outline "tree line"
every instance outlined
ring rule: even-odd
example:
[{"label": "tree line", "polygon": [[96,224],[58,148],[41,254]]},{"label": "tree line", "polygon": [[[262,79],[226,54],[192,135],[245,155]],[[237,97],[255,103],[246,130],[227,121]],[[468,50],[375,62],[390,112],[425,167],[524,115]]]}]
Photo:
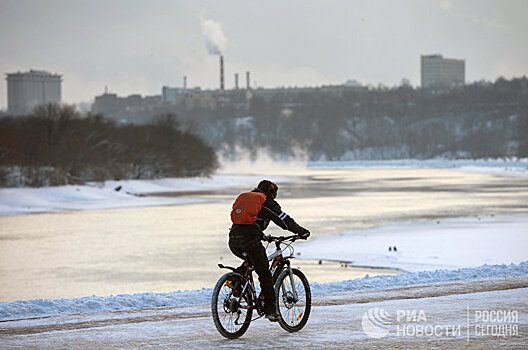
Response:
[{"label": "tree line", "polygon": [[112,179],[149,179],[163,177],[201,176],[210,175],[218,166],[217,156],[213,149],[188,130],[181,130],[180,123],[174,115],[168,114],[157,117],[151,123],[144,125],[119,125],[98,115],[83,114],[75,110],[72,106],[51,104],[37,107],[31,115],[23,117],[4,117],[0,119],[0,186],[35,186],[73,184]]},{"label": "tree line", "polygon": [[325,159],[329,160],[356,159],[432,158],[436,157],[459,158],[504,157],[509,156],[528,157],[528,79],[524,77],[508,80],[501,78],[494,82],[480,82],[449,89],[425,89],[408,86],[367,88],[345,90],[339,94],[317,91],[308,93],[300,92],[294,96],[278,93],[272,98],[265,101],[255,93],[247,110],[239,110],[227,105],[212,111],[196,109],[188,112],[187,117],[195,122],[199,134],[213,146],[228,156],[234,156],[242,148],[255,154],[263,148],[278,157],[289,157],[299,150],[305,151],[311,159]]}]

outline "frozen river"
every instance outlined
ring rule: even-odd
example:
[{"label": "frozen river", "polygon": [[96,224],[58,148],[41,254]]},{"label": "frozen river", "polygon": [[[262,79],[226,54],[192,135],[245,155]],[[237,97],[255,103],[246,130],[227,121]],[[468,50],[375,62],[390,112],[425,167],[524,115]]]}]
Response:
[{"label": "frozen river", "polygon": [[[0,301],[24,300],[38,298],[69,298],[93,295],[127,294],[145,292],[164,292],[213,286],[221,271],[215,266],[219,262],[234,264],[238,261],[231,255],[226,245],[231,203],[238,193],[251,188],[231,188],[207,193],[185,195],[205,201],[189,204],[120,209],[92,210],[9,216],[0,216]],[[528,212],[528,179],[500,177],[441,169],[358,169],[354,170],[306,170],[289,174],[302,177],[302,182],[280,183],[278,200],[284,210],[312,232],[313,237],[336,234],[346,231],[369,228],[397,222],[409,222],[456,217],[468,217]],[[296,260],[312,282],[326,282],[376,274],[376,270],[341,268],[338,263],[306,261]],[[280,234],[281,230],[273,227],[268,233]]]}]

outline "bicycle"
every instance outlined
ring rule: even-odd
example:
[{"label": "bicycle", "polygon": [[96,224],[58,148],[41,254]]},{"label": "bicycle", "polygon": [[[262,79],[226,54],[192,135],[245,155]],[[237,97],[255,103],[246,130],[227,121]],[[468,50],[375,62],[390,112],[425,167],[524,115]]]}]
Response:
[{"label": "bicycle", "polygon": [[[243,275],[238,273],[235,268],[218,264],[219,268],[233,270],[220,277],[213,290],[211,306],[212,314],[215,325],[221,335],[230,339],[238,338],[246,332],[251,322],[264,316],[263,298],[262,291],[257,297],[253,276],[253,268],[245,257],[244,264],[247,270]],[[269,243],[274,242],[277,249],[268,256],[277,302],[276,306],[280,316],[278,322],[283,329],[289,332],[296,332],[302,329],[308,321],[311,308],[311,293],[309,284],[305,275],[298,269],[291,267],[290,259],[293,258],[293,242],[301,237],[297,235],[290,236],[270,237]],[[253,310],[257,311],[258,317],[252,319]],[[282,249],[280,245],[287,241]],[[289,251],[286,257],[285,251]]]}]

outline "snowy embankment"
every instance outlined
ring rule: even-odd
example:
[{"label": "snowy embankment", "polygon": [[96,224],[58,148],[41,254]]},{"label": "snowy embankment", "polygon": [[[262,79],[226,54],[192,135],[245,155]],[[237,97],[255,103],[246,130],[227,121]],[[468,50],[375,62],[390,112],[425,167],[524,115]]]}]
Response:
[{"label": "snowy embankment", "polygon": [[[237,187],[252,187],[262,179],[263,175],[231,175],[223,173],[216,174],[209,178],[167,178],[155,180],[133,180],[107,181],[103,183],[92,183],[84,185],[75,185],[35,188],[0,188],[0,215],[7,215],[74,210],[124,208],[131,207],[183,204],[205,201],[205,198],[139,196],[143,194],[150,194],[166,192],[186,192],[209,191]],[[528,158],[504,160],[499,159],[463,160],[449,160],[443,159],[421,160],[409,159],[403,160],[361,161],[324,161],[310,162],[306,165],[308,169],[351,169],[374,168],[427,168],[450,169],[504,176],[528,177]],[[279,183],[300,181],[301,177],[291,176],[264,176]],[[265,169],[251,169],[255,171],[265,173],[274,167],[266,163]],[[295,161],[291,166],[295,169],[305,168]]]},{"label": "snowy embankment", "polygon": [[[36,188],[0,188],[0,215],[6,215],[74,210],[103,209],[181,204],[205,201],[204,198],[142,196],[141,194],[150,194],[168,192],[189,192],[221,190],[226,188],[245,187],[252,188],[261,180],[263,176],[249,175],[238,175],[216,174],[209,178],[167,178],[155,180],[133,180],[107,181],[103,183],[92,183],[84,185],[72,185]],[[270,177],[278,183],[297,181],[301,178],[290,176]]]},{"label": "snowy embankment", "polygon": [[300,254],[300,258],[309,259],[347,261],[356,266],[384,267],[397,268],[407,271],[423,271],[444,268],[450,269],[464,267],[478,266],[483,264],[516,263],[528,260],[528,214],[493,217],[479,217],[439,220],[426,222],[398,223],[372,229],[346,232],[335,235],[320,237],[296,246],[296,251]]},{"label": "snowy embankment", "polygon": [[[145,293],[129,295],[120,295],[104,297],[95,296],[71,299],[62,299],[50,300],[38,299],[26,301],[0,302],[0,321],[52,316],[111,311],[119,311],[199,305],[206,305],[210,303],[212,289],[205,289],[198,290],[180,291],[168,293]],[[376,276],[338,282],[311,284],[312,293],[315,297],[325,295],[346,293],[388,289],[415,286],[439,284],[449,282],[528,277],[528,260],[519,264],[501,265],[484,265],[479,267],[454,270],[440,270],[429,272],[418,272],[389,276]]]},{"label": "snowy embankment", "polygon": [[313,161],[308,163],[308,168],[315,169],[352,169],[375,168],[421,168],[450,169],[468,172],[481,173],[493,175],[515,177],[528,177],[528,158],[494,159],[461,159],[453,160],[441,159],[428,159],[424,160],[412,159],[384,160],[361,160],[339,161]]}]

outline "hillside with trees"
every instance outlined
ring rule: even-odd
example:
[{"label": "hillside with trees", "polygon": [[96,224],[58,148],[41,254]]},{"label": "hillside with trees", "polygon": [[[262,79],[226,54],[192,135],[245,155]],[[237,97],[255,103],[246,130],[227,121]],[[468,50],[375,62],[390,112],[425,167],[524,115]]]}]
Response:
[{"label": "hillside with trees", "polygon": [[346,90],[339,94],[328,93],[322,90],[308,93],[299,93],[293,96],[279,93],[265,101],[255,92],[248,109],[240,109],[228,104],[214,110],[196,109],[188,111],[185,116],[194,123],[194,130],[225,156],[235,157],[242,148],[256,155],[262,148],[277,157],[287,158],[299,151],[308,154],[310,159],[345,160],[418,158],[423,159],[438,157],[455,158],[507,157],[511,156],[528,157],[528,79],[524,77],[510,80],[500,79],[493,83],[481,82],[444,90],[414,88],[410,86],[366,88]]}]

